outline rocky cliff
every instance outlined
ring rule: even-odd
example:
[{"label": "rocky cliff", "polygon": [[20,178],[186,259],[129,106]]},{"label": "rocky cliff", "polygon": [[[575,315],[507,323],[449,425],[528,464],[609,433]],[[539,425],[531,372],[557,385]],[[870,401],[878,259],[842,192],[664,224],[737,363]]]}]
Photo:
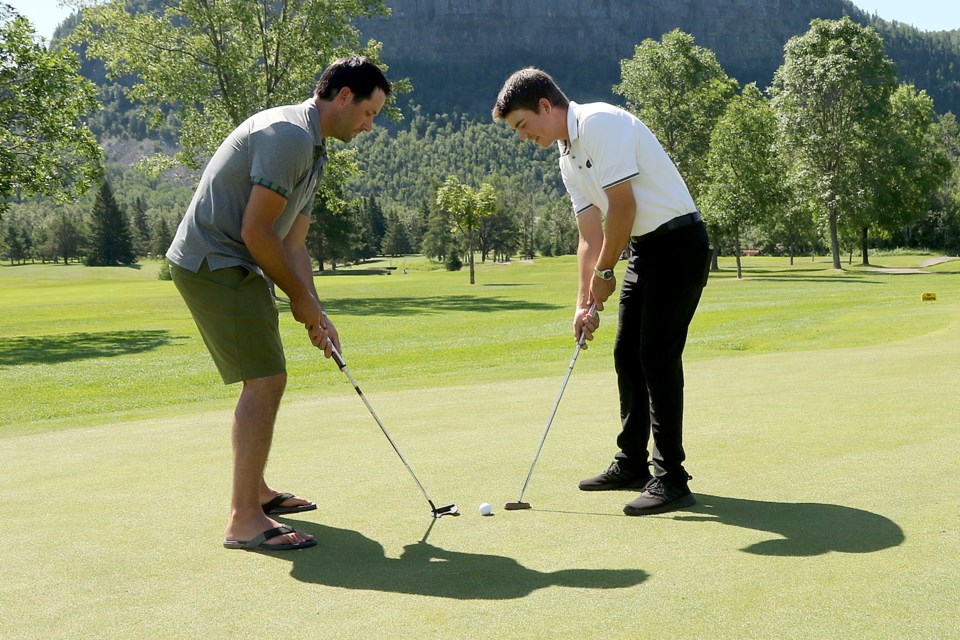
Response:
[{"label": "rocky cliff", "polygon": [[464,111],[487,114],[504,78],[519,67],[533,65],[549,70],[572,98],[582,101],[601,99],[617,101],[610,88],[620,80],[619,60],[632,57],[635,46],[648,37],[656,39],[676,27],[693,35],[698,45],[712,49],[728,74],[743,83],[755,81],[765,88],[783,59],[783,46],[790,37],[806,31],[812,18],[838,18],[845,14],[864,16],[847,0],[390,0],[393,17],[361,23],[364,34],[384,42],[384,58],[391,66],[391,76],[411,76],[416,91],[409,97],[429,111]]}]

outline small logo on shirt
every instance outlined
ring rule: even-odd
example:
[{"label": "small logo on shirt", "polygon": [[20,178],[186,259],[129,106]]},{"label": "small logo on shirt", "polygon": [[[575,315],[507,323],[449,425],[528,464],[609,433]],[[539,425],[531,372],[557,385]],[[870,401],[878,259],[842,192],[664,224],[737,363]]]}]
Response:
[{"label": "small logo on shirt", "polygon": [[592,168],[592,164],[590,160],[588,159],[586,162],[586,167],[589,168],[587,169]]}]

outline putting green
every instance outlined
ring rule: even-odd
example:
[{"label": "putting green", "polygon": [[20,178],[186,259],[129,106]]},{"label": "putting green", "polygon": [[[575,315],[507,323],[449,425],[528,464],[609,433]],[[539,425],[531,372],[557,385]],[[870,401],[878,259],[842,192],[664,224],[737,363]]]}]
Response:
[{"label": "putting green", "polygon": [[[653,626],[662,637],[742,638],[949,637],[956,635],[960,568],[957,527],[960,488],[951,480],[958,463],[956,368],[960,336],[955,315],[948,330],[882,347],[763,355],[701,361],[688,366],[687,447],[699,504],[687,512],[638,519],[619,515],[631,493],[581,493],[575,482],[608,464],[616,419],[611,374],[574,372],[526,497],[534,510],[508,513],[499,506],[516,497],[560,383],[567,350],[557,355],[557,377],[420,390],[381,391],[376,383],[360,384],[436,502],[456,501],[464,515],[432,522],[426,503],[345,379],[341,395],[287,404],[282,411],[268,476],[274,485],[318,499],[320,510],[286,520],[318,537],[318,547],[297,553],[257,554],[220,549],[228,486],[228,411],[209,411],[186,418],[122,423],[0,440],[6,483],[0,513],[4,576],[0,592],[0,626],[10,638],[221,638],[281,635],[286,638],[353,637],[559,638],[637,637]],[[475,509],[482,500],[495,503],[495,516],[481,518]]]}]

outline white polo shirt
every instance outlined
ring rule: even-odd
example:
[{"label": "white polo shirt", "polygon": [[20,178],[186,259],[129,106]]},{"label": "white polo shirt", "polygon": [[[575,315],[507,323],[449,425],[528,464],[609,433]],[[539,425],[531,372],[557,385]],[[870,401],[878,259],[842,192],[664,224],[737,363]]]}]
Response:
[{"label": "white polo shirt", "polygon": [[608,200],[604,190],[627,180],[631,181],[637,208],[631,236],[638,236],[650,232],[671,219],[696,211],[696,206],[678,170],[659,142],[645,124],[627,111],[605,103],[578,104],[570,101],[567,119],[569,142],[559,141],[561,174],[565,186],[572,199],[574,214],[578,215],[592,206],[597,206],[605,217],[608,209]]}]

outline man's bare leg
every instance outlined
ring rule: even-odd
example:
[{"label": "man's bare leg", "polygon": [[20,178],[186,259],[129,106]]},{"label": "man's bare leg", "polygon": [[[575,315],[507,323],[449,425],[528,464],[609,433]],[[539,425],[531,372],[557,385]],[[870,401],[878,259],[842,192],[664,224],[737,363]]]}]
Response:
[{"label": "man's bare leg", "polygon": [[[249,540],[280,524],[263,513],[260,497],[264,484],[263,475],[271,444],[275,420],[286,382],[286,373],[245,381],[235,410],[232,435],[234,457],[233,486],[230,517],[225,536],[227,540]],[[308,534],[297,532],[268,539],[264,544],[293,544],[312,539]]]}]

